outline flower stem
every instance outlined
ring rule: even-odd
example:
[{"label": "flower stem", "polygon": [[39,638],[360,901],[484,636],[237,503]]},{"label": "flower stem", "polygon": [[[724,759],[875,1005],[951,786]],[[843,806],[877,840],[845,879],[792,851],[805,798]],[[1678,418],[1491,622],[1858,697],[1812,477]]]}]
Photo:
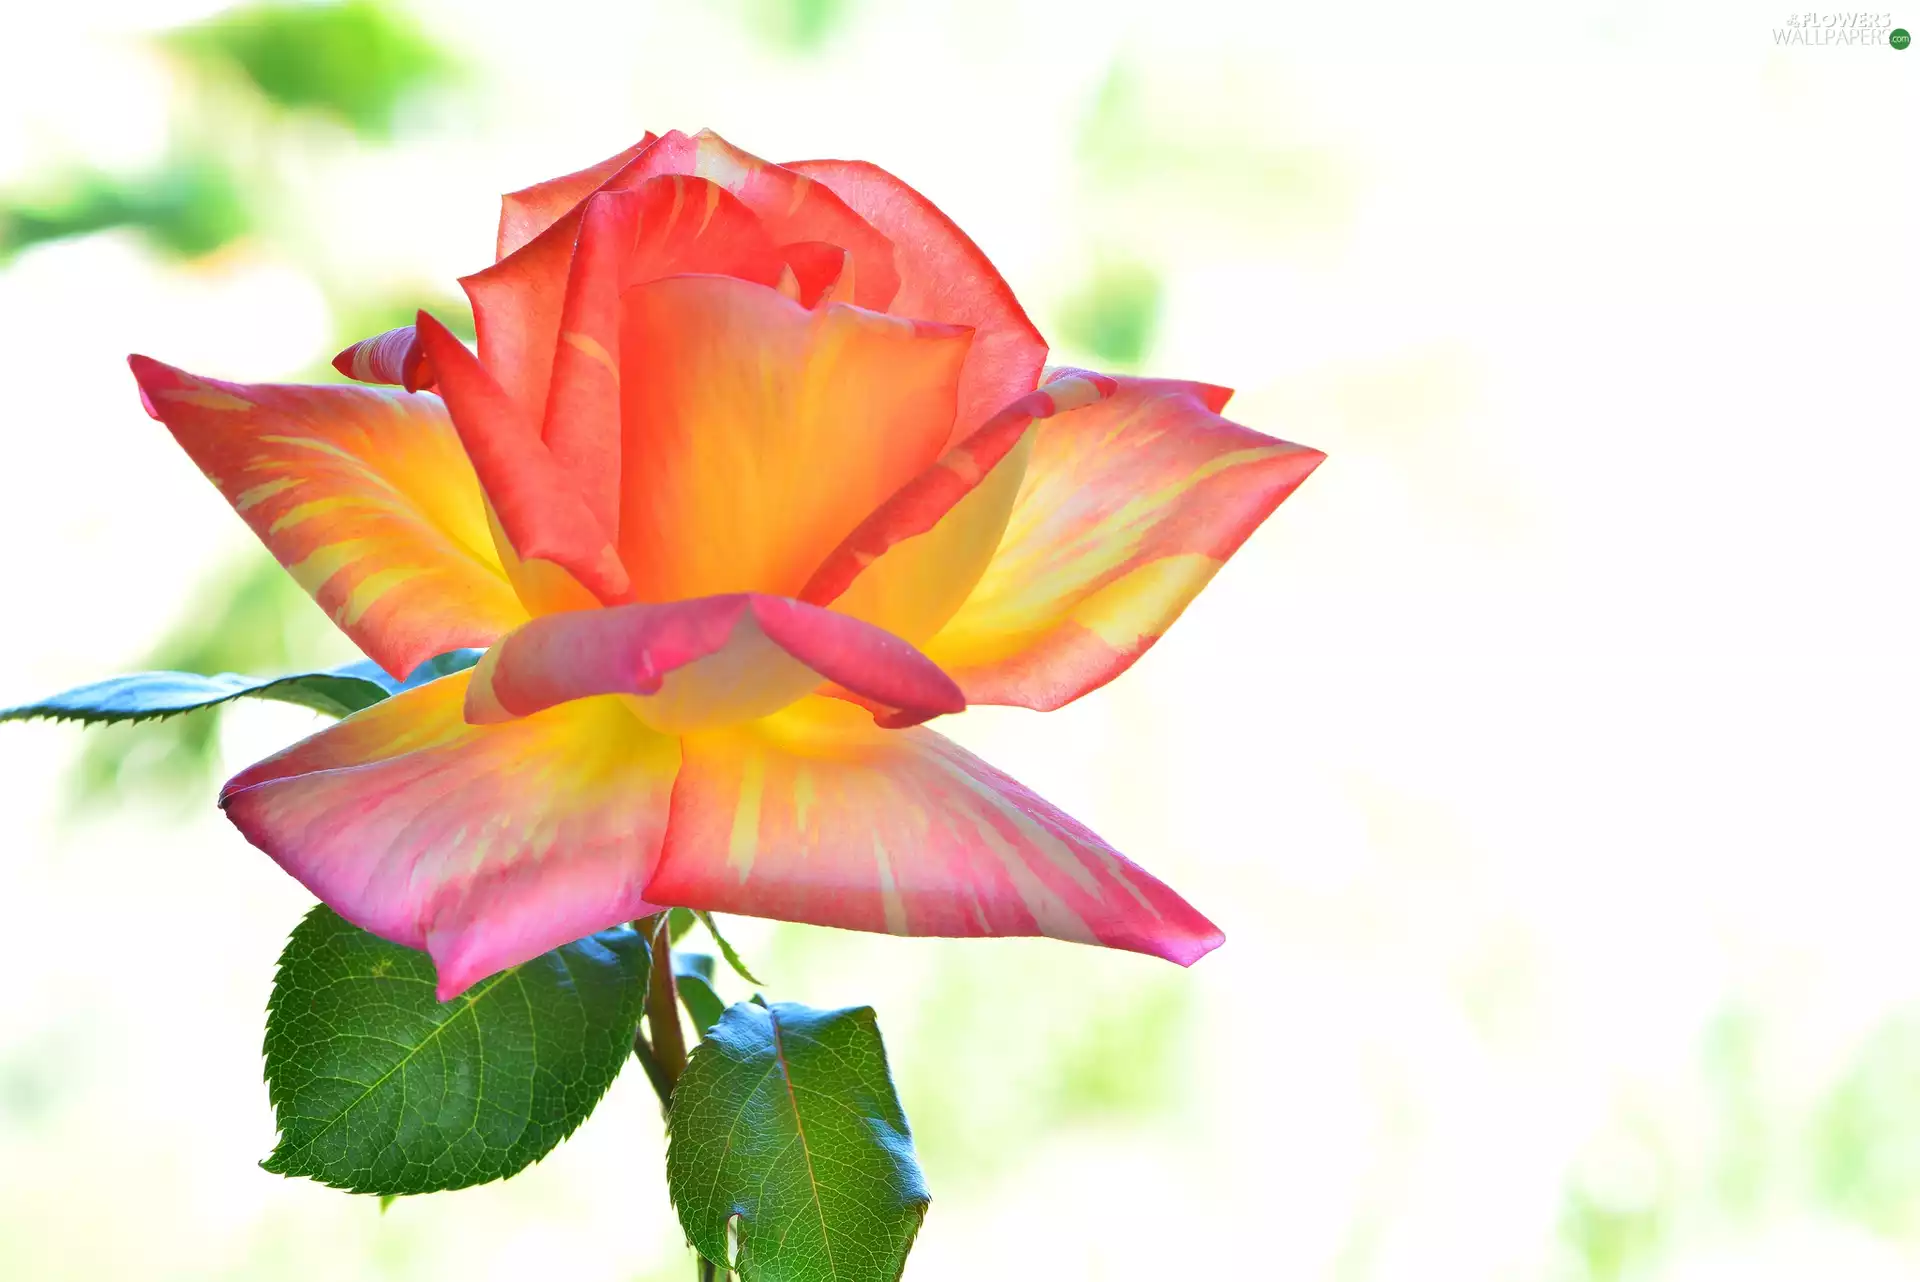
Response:
[{"label": "flower stem", "polygon": [[665,1082],[665,1090],[659,1090],[664,1105],[670,1102],[671,1091],[686,1067],[686,1046],[681,1025],[667,921],[663,915],[652,943],[652,970],[647,1000],[646,1022],[650,1036],[651,1054]]},{"label": "flower stem", "polygon": [[[686,1067],[686,1045],[680,1019],[677,989],[674,979],[668,920],[664,914],[659,917],[651,941],[651,968],[644,1026],[636,1031],[634,1048],[660,1100],[664,1114],[670,1107],[673,1088]],[[723,1271],[703,1256],[697,1256],[698,1282],[720,1282]],[[644,931],[651,924],[644,921],[634,924]]]}]

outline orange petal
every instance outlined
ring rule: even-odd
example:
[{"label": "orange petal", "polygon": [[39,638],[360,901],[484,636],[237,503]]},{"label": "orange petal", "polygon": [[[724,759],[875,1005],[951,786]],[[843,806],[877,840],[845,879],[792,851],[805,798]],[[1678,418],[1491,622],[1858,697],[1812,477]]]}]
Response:
[{"label": "orange petal", "polygon": [[567,278],[584,209],[577,206],[550,227],[494,265],[459,280],[472,306],[480,360],[528,424],[539,425],[544,413],[555,355]]},{"label": "orange petal", "polygon": [[734,723],[776,712],[827,680],[916,720],[961,710],[965,705],[954,682],[908,644],[869,624],[785,598],[742,593],[651,605],[639,604],[551,615],[532,621],[497,644],[482,660],[469,690],[465,713],[470,722],[491,723],[532,714],[567,701],[608,693],[632,696],[639,715],[654,727],[671,732]]},{"label": "orange petal", "polygon": [[[760,221],[774,244],[817,239],[845,247],[859,264],[860,291],[851,301],[867,307],[884,307],[898,287],[892,244],[824,187],[742,152],[707,132],[695,137],[672,131],[638,150],[600,185],[603,192],[633,190],[661,176],[684,175],[710,180],[739,199]],[[569,272],[585,209],[578,203],[493,265],[460,281],[473,304],[480,358],[529,420],[539,422],[546,407]]]},{"label": "orange petal", "polygon": [[970,597],[924,649],[961,682],[970,702],[1003,703],[1042,709],[1056,708],[1113,679],[1155,642],[1245,539],[1325,457],[1319,451],[1264,436],[1218,416],[1229,392],[1201,384],[1121,377],[1114,395],[1045,420],[1035,432],[1033,451],[1003,539]]},{"label": "orange petal", "polygon": [[438,398],[359,387],[247,385],[203,379],[142,356],[129,358],[145,403],[279,560],[356,644],[397,679],[425,660],[455,648],[486,645],[527,619],[492,547],[480,485]]},{"label": "orange petal", "polygon": [[648,131],[639,142],[607,159],[572,173],[544,181],[503,196],[497,243],[496,259],[504,259],[561,219],[594,192],[608,179],[636,158],[656,141],[656,135]]},{"label": "orange petal", "polygon": [[667,601],[739,590],[794,596],[821,559],[874,507],[936,458],[949,431],[955,387],[969,338],[965,330],[905,321],[837,304],[810,312],[772,290],[723,277],[679,275],[629,290],[623,318],[623,487],[619,541],[639,601]]},{"label": "orange petal", "polygon": [[632,190],[599,192],[586,204],[566,288],[541,436],[559,465],[570,474],[610,538],[617,533],[620,466],[620,297],[628,287],[668,275],[699,273],[723,275],[773,286],[785,263],[754,215],[731,194],[703,179],[672,175],[646,181]]},{"label": "orange petal", "polygon": [[683,767],[675,787],[666,840],[645,894],[660,903],[900,935],[967,936],[1045,936],[1130,950],[1189,964],[1221,943],[1221,932],[1184,901],[1069,817],[952,742],[926,729],[881,730],[847,704],[814,697],[763,721],[683,737]]},{"label": "orange petal", "polygon": [[1035,422],[1111,395],[1118,384],[1103,376],[1072,371],[1021,397],[876,508],[819,566],[799,597],[872,622],[917,644],[936,633],[967,598],[998,546],[1026,471]]},{"label": "orange petal", "polygon": [[895,314],[969,326],[977,333],[960,386],[954,441],[970,434],[1011,401],[1034,388],[1046,357],[1047,345],[986,255],[931,202],[894,175],[866,162],[822,160],[789,163],[786,167],[827,187],[896,246],[899,289],[886,308]]},{"label": "orange petal", "polygon": [[501,726],[469,727],[460,714],[470,674],[463,671],[377,704],[244,771],[224,787],[220,803],[242,834],[348,920],[391,941],[431,952],[438,970],[438,997],[446,1001],[482,978],[587,934],[653,911],[642,890],[659,847],[679,753],[674,739],[648,730],[617,698],[586,699]]},{"label": "orange petal", "polygon": [[464,345],[429,314],[421,312],[416,323],[423,345],[440,375],[441,387],[456,429],[512,549],[525,561],[548,561],[566,570],[603,600],[619,600],[628,591],[628,578],[613,548],[572,482],[495,382]]}]

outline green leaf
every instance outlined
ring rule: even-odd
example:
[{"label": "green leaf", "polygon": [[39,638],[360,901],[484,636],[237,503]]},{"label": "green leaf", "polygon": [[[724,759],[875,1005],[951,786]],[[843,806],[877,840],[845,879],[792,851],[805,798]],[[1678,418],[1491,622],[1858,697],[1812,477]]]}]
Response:
[{"label": "green leaf", "polygon": [[397,693],[476,663],[481,651],[459,650],[426,661],[403,682],[397,682],[368,660],[335,669],[263,678],[226,673],[211,675],[164,671],[121,676],[79,687],[31,704],[0,710],[0,722],[40,718],[94,723],[137,722],[178,715],[249,697],[293,704],[336,717],[345,716]]},{"label": "green leaf", "polygon": [[509,1176],[547,1154],[587,1117],[630,1054],[644,1004],[649,955],[645,940],[625,925],[575,942],[483,981],[449,1003],[436,1002],[434,966],[427,955],[380,940],[320,905],[297,927],[283,952],[269,1008],[265,1045],[267,1081],[282,1136],[264,1169],[360,1193],[411,1194],[463,1187]]},{"label": "green leaf", "polygon": [[678,994],[692,1020],[697,1033],[704,1038],[708,1029],[722,1018],[726,1005],[718,996],[713,985],[715,969],[714,960],[710,955],[675,951],[671,956]]},{"label": "green leaf", "polygon": [[698,919],[692,909],[674,908],[669,911],[669,934],[670,942],[676,944],[690,931]]},{"label": "green leaf", "polygon": [[669,1118],[668,1181],[684,1230],[699,1253],[717,1265],[727,1264],[729,1222],[738,1215],[736,1269],[743,1282],[897,1282],[930,1200],[895,1091],[872,1009],[821,1011],[786,1002],[764,1008],[744,1002],[730,1008],[693,1053],[673,1095]]},{"label": "green leaf", "polygon": [[695,915],[707,929],[724,956],[731,969],[745,981],[756,986],[764,986],[764,981],[760,980],[749,971],[738,953],[720,931],[711,913],[704,911],[697,911]]}]

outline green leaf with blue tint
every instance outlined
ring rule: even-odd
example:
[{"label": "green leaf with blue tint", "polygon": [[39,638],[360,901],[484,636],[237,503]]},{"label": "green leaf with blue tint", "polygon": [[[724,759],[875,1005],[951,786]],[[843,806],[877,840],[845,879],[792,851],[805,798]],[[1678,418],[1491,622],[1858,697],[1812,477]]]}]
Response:
[{"label": "green leaf with blue tint", "polygon": [[699,1253],[718,1266],[728,1263],[728,1225],[738,1216],[736,1271],[744,1282],[897,1282],[930,1201],[871,1008],[822,1011],[786,1002],[764,1007],[741,1002],[728,1010],[693,1053],[673,1093],[669,1117],[668,1182],[683,1228]]},{"label": "green leaf with blue tint", "polygon": [[0,711],[0,721],[46,719],[99,723],[138,722],[173,716],[209,708],[241,698],[255,698],[292,704],[340,718],[412,687],[473,665],[482,652],[462,649],[426,661],[403,682],[397,682],[368,660],[329,670],[270,677],[251,677],[228,673],[209,675],[167,671],[132,674],[85,685],[32,703]]}]

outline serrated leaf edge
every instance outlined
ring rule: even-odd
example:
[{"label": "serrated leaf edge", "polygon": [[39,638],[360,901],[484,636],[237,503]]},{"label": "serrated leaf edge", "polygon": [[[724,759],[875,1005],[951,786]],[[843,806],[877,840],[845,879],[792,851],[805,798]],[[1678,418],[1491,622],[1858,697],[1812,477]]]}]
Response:
[{"label": "serrated leaf edge", "polygon": [[[730,1272],[742,1282],[754,1282],[747,1246],[748,1239],[733,1226],[747,1217],[736,1211],[727,1216],[725,1223],[729,1231],[726,1236],[736,1247],[733,1259],[715,1259],[704,1252],[688,1236],[687,1245],[698,1255],[724,1272]],[[787,1066],[784,1044],[780,1037],[778,1014],[755,993],[754,1001],[767,1015],[775,1043],[775,1062],[781,1073],[794,1114],[796,1131],[800,1134],[804,1149],[804,1128],[800,1118],[798,1104]],[[899,1269],[894,1273],[891,1282],[900,1282],[920,1231],[924,1228],[926,1216],[931,1204],[931,1196],[927,1195],[916,1201],[910,1201],[902,1204],[913,1211],[913,1225],[904,1240]],[[723,1053],[705,1036],[689,1052],[687,1071],[692,1071],[696,1062]],[[817,1210],[821,1217],[824,1244],[831,1239],[825,1228],[824,1210],[817,1194],[818,1183],[812,1176],[812,1156],[809,1148],[807,1158],[810,1184]],[[839,1009],[856,1017],[864,1015],[878,1033],[877,1013],[871,1005]],[[669,1146],[673,1143],[678,1115],[670,1106],[666,1117]],[[890,1083],[893,1076],[882,1038],[880,1049],[882,1072]],[[743,1102],[740,1112],[744,1114],[747,1104]],[[676,1217],[680,1209],[675,1202]],[[910,1130],[906,1138],[911,1142]]]},{"label": "serrated leaf edge", "polygon": [[[393,1199],[404,1196],[417,1196],[433,1192],[449,1192],[507,1179],[543,1161],[575,1134],[609,1092],[621,1069],[617,1068],[604,1087],[586,1103],[577,1120],[561,1130],[551,1146],[522,1166],[511,1172],[468,1184],[456,1184],[430,1190],[392,1191],[335,1182],[323,1175],[309,1171],[280,1169],[275,1163],[288,1152],[284,1130],[280,1130],[274,1150],[258,1164],[264,1170],[291,1178],[312,1179],[323,1186],[355,1194],[373,1194],[382,1198],[382,1213]],[[462,995],[464,1002],[463,1008],[436,1026],[434,1030],[395,1065],[345,1107],[313,1136],[299,1144],[295,1151],[304,1150],[366,1099],[373,1091],[444,1030],[472,1011],[474,1004],[508,978],[516,976],[528,966],[544,959],[548,954],[542,954],[482,981],[486,987],[473,989]],[[276,963],[273,987],[266,1007],[270,1024],[278,1003],[283,975],[290,961],[295,939],[302,927],[317,914],[327,913],[337,917],[325,904],[317,904],[302,919],[291,933]],[[276,1112],[276,1126],[284,1094],[263,1062],[263,1079],[268,1088],[269,1102]],[[641,993],[640,1006],[644,1011],[644,988],[652,966],[643,964],[641,968]],[[561,948],[549,951],[558,955],[561,966],[572,976],[571,967]],[[650,951],[651,945],[645,933],[636,930],[642,949]],[[623,1068],[627,1052],[623,1052],[621,1063]],[[395,976],[380,976],[376,978],[402,978]]]}]

